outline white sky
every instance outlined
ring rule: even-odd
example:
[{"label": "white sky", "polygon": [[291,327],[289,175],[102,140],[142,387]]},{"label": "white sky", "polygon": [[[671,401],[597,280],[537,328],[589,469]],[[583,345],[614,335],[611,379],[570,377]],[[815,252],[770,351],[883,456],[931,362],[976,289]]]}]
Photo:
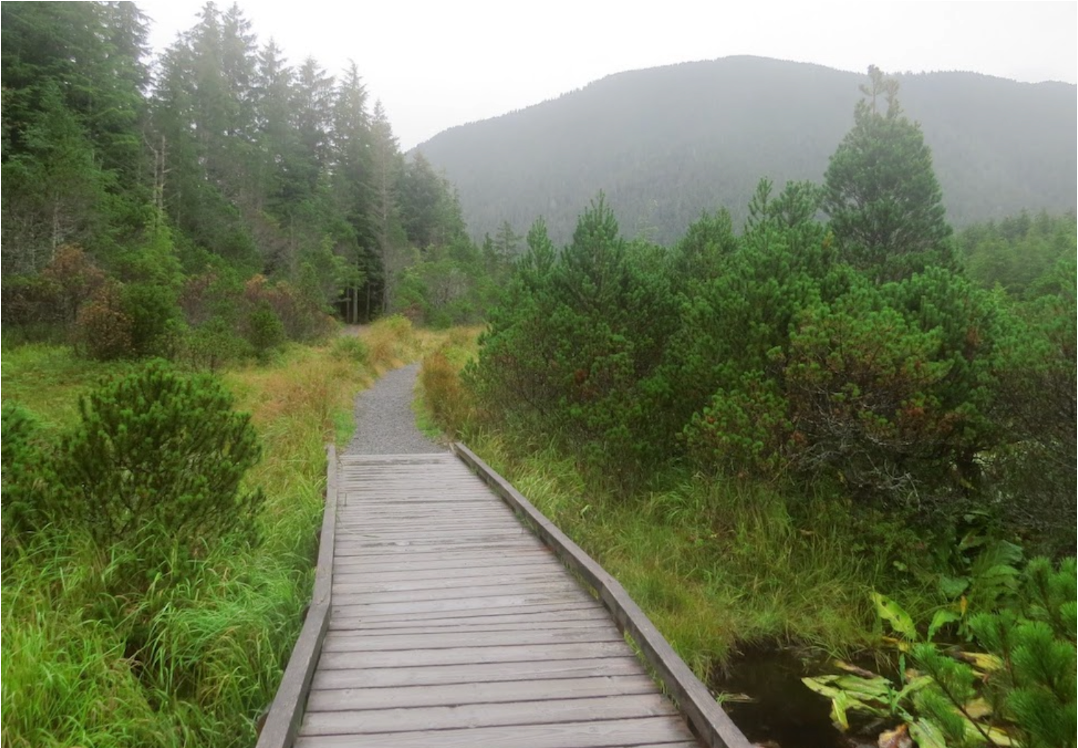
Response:
[{"label": "white sky", "polygon": [[[790,2],[686,0],[532,0],[528,4],[506,0],[246,0],[239,3],[261,44],[273,36],[294,66],[310,55],[335,75],[353,58],[373,99],[381,98],[404,151],[449,127],[506,113],[565,93],[612,73],[667,64],[745,54],[816,63],[843,70],[864,71],[872,63],[889,72],[968,70],[1029,82],[1048,80],[1078,82],[1078,2]],[[152,21],[150,41],[157,52],[194,24],[204,0],[135,0]],[[232,0],[218,0],[222,11]]]}]

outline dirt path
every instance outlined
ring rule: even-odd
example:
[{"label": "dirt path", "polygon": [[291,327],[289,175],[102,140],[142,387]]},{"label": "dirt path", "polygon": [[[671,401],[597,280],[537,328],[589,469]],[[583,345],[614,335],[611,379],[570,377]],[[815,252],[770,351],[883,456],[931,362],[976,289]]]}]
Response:
[{"label": "dirt path", "polygon": [[415,415],[411,408],[419,364],[413,364],[387,373],[370,388],[357,396],[354,410],[357,427],[352,440],[344,454],[360,455],[383,454],[417,454],[443,452],[448,450],[425,437],[415,425]]}]

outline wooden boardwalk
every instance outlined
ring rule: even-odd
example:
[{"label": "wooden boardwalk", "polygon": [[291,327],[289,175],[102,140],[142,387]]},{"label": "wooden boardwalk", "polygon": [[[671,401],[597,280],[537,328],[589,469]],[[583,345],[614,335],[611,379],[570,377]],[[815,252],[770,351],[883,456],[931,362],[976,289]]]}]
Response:
[{"label": "wooden boardwalk", "polygon": [[[340,457],[336,485],[336,526],[332,529],[332,586],[328,596],[316,586],[312,617],[321,604],[325,621],[309,621],[292,657],[308,659],[306,684],[289,686],[293,663],[282,686],[300,705],[285,736],[283,715],[258,744],[321,748],[376,746],[491,746],[567,748],[610,746],[700,746],[681,712],[662,694],[633,652],[603,603],[583,588],[560,560],[462,460],[450,453],[422,455]],[[729,723],[725,741],[705,740],[708,745],[748,745]],[[318,640],[304,643],[309,630],[321,629]]]}]

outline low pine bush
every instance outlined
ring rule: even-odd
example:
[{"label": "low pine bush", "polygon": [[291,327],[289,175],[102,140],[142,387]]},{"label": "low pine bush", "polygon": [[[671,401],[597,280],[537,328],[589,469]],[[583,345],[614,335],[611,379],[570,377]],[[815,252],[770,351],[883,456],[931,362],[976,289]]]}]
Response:
[{"label": "low pine bush", "polygon": [[232,397],[210,375],[179,376],[163,361],[153,361],[138,371],[99,389],[80,401],[81,424],[62,441],[55,465],[56,501],[52,509],[67,520],[81,523],[103,548],[120,543],[139,544],[149,534],[167,546],[177,544],[192,551],[237,530],[249,532],[262,500],[262,493],[241,491],[242,476],[260,457],[260,448],[248,415],[232,411]]}]

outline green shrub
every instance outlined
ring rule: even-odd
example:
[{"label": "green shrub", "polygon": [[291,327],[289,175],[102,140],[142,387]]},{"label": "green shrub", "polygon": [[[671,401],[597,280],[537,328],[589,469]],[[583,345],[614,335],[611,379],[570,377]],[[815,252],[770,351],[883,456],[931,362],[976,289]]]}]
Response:
[{"label": "green shrub", "polygon": [[226,320],[218,316],[210,319],[200,326],[188,330],[181,340],[180,349],[180,356],[189,365],[196,368],[214,371],[231,362],[239,360],[251,354],[252,346],[240,336]]},{"label": "green shrub", "polygon": [[122,299],[122,307],[124,312],[131,321],[131,349],[135,356],[158,356],[170,354],[180,316],[180,310],[176,303],[174,293],[168,288],[157,284],[143,283],[130,283],[123,286]]},{"label": "green shrub", "polygon": [[38,438],[39,426],[31,413],[17,404],[9,403],[4,406],[0,418],[0,439],[3,443],[0,459],[2,466],[2,499],[2,517],[0,521],[4,540],[3,546],[6,551],[12,547],[9,541],[20,537],[41,523],[39,502],[41,470],[45,462],[44,446]]},{"label": "green shrub", "polygon": [[134,323],[124,306],[121,285],[115,282],[106,282],[79,311],[76,322],[74,338],[78,349],[92,359],[104,361],[119,359],[133,354]]},{"label": "green shrub", "polygon": [[266,301],[262,301],[247,317],[247,340],[253,347],[255,352],[260,358],[264,358],[273,350],[282,346],[286,340],[285,328],[280,318]]},{"label": "green shrub", "polygon": [[173,547],[200,556],[203,547],[232,532],[253,533],[253,520],[263,499],[260,491],[241,491],[241,479],[260,456],[260,448],[248,416],[232,411],[232,398],[211,375],[179,376],[163,361],[152,361],[137,372],[103,386],[80,401],[81,423],[62,440],[55,464],[55,484],[48,489],[50,518],[83,526],[103,549],[122,543],[129,548],[139,547],[142,556],[168,554]]},{"label": "green shrub", "polygon": [[572,242],[557,258],[541,221],[528,234],[529,252],[521,259],[520,270],[506,294],[506,302],[490,313],[490,330],[484,334],[478,363],[467,370],[466,378],[484,408],[502,418],[529,423],[572,445],[587,468],[608,474],[625,485],[646,476],[669,447],[673,434],[663,430],[666,419],[659,399],[668,391],[663,381],[655,378],[665,347],[678,322],[677,300],[665,269],[662,249],[644,242],[623,240],[613,213],[601,195],[580,217]]}]

